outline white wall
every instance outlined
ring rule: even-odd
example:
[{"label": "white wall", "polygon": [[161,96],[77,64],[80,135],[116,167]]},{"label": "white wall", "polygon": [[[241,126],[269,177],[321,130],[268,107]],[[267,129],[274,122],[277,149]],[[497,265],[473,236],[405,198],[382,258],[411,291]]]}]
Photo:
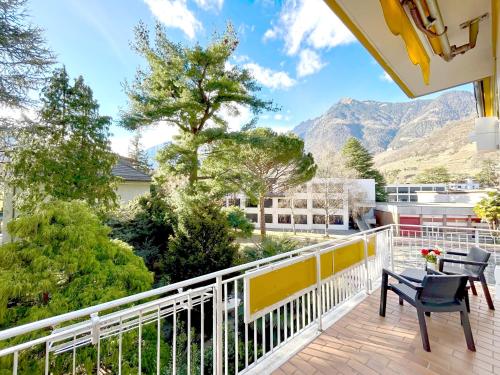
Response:
[{"label": "white wall", "polygon": [[119,184],[116,192],[118,196],[119,201],[121,204],[125,204],[129,202],[138,196],[149,192],[151,183],[150,182],[140,181],[136,182],[123,182]]},{"label": "white wall", "polygon": [[457,203],[470,204],[474,205],[487,196],[487,191],[479,191],[459,192],[417,192],[418,200],[419,203]]}]

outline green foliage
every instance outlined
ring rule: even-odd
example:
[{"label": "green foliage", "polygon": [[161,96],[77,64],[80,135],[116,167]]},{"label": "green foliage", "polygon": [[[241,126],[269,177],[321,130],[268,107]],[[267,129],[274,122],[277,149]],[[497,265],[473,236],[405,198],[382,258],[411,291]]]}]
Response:
[{"label": "green foliage", "polygon": [[[263,216],[263,201],[266,195],[272,192],[284,192],[295,186],[301,185],[314,177],[317,168],[312,155],[304,151],[304,142],[298,137],[292,134],[279,134],[268,128],[257,128],[240,133],[231,139],[226,141],[218,147],[217,153],[210,155],[205,162],[204,173],[213,177],[212,182],[213,190],[230,192],[243,190],[250,198],[258,198]],[[261,235],[265,237],[265,222],[261,221]]]},{"label": "green foliage", "polygon": [[145,263],[149,270],[154,272],[155,276],[155,285],[161,285],[165,283],[165,273],[163,261],[163,257],[166,251],[168,245],[169,237],[173,235],[177,220],[176,215],[172,206],[164,196],[153,187],[152,193],[138,198],[115,212],[113,216],[109,219],[107,224],[112,228],[111,237],[119,239],[127,243],[133,247],[135,253],[143,258]]},{"label": "green foliage", "polygon": [[132,160],[136,168],[146,173],[150,173],[152,168],[147,154],[143,147],[141,142],[142,136],[141,131],[137,130],[134,135],[130,142],[128,153],[129,158]]},{"label": "green foliage", "polygon": [[118,298],[149,289],[152,281],[152,276],[147,270],[142,259],[134,255],[131,247],[121,241],[108,239],[109,228],[101,224],[98,218],[85,203],[76,201],[70,202],[52,201],[43,204],[31,214],[19,217],[9,224],[9,230],[18,241],[0,246],[0,327],[4,328],[16,325]]},{"label": "green foliage", "polygon": [[341,152],[344,159],[346,167],[356,172],[358,178],[367,179],[375,179],[376,199],[378,201],[385,201],[387,197],[384,187],[386,183],[384,177],[378,170],[374,168],[373,157],[365,147],[356,138],[352,137],[345,144]]},{"label": "green foliage", "polygon": [[90,206],[104,209],[113,207],[116,201],[115,187],[117,180],[111,174],[112,168],[116,162],[116,156],[111,153],[108,138],[111,118],[99,115],[99,104],[94,100],[91,90],[80,77],[70,84],[66,70],[62,68],[55,71],[44,90],[41,98],[42,106],[38,113],[39,118],[35,125],[20,134],[15,152],[11,154],[12,161],[9,166],[9,183],[16,188],[16,205],[23,210],[30,211],[41,202],[50,198],[69,201],[76,199],[86,201]]},{"label": "green foliage", "polygon": [[[0,246],[0,330],[105,302],[150,289],[152,281],[152,273],[148,272],[142,259],[134,255],[131,247],[123,242],[109,239],[109,228],[101,224],[99,219],[84,202],[51,201],[41,205],[30,214],[17,218],[9,224],[9,230],[18,241]],[[20,373],[42,373],[43,357],[35,350],[23,352],[20,359]],[[90,349],[79,351],[79,362],[91,369],[94,363]],[[53,366],[60,368],[66,366],[63,358],[55,357]],[[6,364],[2,359],[0,368]]]},{"label": "green foliage", "polygon": [[491,229],[496,230],[500,229],[500,192],[496,191],[497,192],[489,192],[487,197],[482,199],[478,202],[474,208],[476,215],[488,223]]},{"label": "green foliage", "polygon": [[284,253],[294,250],[298,247],[299,243],[288,237],[283,236],[276,238],[267,237],[259,243],[254,246],[250,247],[245,247],[242,252],[241,257],[242,263],[246,263]]},{"label": "green foliage", "polygon": [[193,201],[185,203],[184,207],[179,210],[179,224],[175,231],[175,236],[170,238],[164,260],[166,273],[171,283],[195,277],[226,268],[234,265],[238,250],[238,246],[234,241],[234,237],[226,216],[219,206],[207,201]]},{"label": "green foliage", "polygon": [[234,207],[228,207],[223,210],[226,214],[229,225],[233,230],[236,237],[248,238],[252,236],[252,233],[254,229],[254,225],[249,221],[244,212],[241,208],[232,206]]},{"label": "green foliage", "polygon": [[0,103],[9,106],[18,106],[27,104],[31,102],[28,96],[29,91],[39,87],[49,66],[53,63],[54,57],[45,45],[42,30],[32,24],[26,9],[26,0],[1,0],[0,5],[0,71]]},{"label": "green foliage", "polygon": [[[247,70],[231,65],[230,61],[238,44],[238,39],[230,24],[223,35],[215,34],[211,42],[205,48],[197,44],[192,47],[186,47],[168,40],[163,27],[158,23],[155,30],[155,40],[151,42],[148,28],[142,23],[135,28],[134,50],[147,61],[147,70],[138,70],[136,78],[132,85],[128,85],[126,89],[129,99],[129,108],[122,116],[122,125],[130,129],[135,129],[159,121],[175,125],[180,131],[182,137],[174,143],[183,150],[174,152],[175,165],[183,165],[175,170],[188,177],[191,188],[199,181],[198,170],[200,164],[198,152],[203,145],[207,145],[216,138],[225,137],[228,125],[222,114],[227,110],[232,117],[238,115],[238,106],[248,106],[256,116],[263,110],[270,110],[274,108],[271,102],[261,100],[255,94],[260,88]],[[165,160],[173,161],[166,155]]]},{"label": "green foliage", "polygon": [[500,162],[496,162],[490,159],[482,161],[481,171],[475,176],[476,180],[480,183],[481,187],[495,187],[500,186]]},{"label": "green foliage", "polygon": [[415,182],[420,183],[448,183],[452,181],[452,177],[447,168],[443,166],[439,166],[426,169],[415,177]]}]

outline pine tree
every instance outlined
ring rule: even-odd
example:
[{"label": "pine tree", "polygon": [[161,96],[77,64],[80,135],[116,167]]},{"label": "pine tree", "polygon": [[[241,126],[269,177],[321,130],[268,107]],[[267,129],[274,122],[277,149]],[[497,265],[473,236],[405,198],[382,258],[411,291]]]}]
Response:
[{"label": "pine tree", "polygon": [[228,125],[222,114],[228,111],[231,116],[238,116],[240,106],[248,107],[256,116],[262,111],[275,109],[272,102],[259,99],[255,94],[260,88],[248,71],[229,63],[239,42],[231,24],[223,35],[215,34],[213,39],[205,48],[198,44],[193,47],[185,47],[168,39],[162,26],[157,23],[154,45],[152,45],[147,27],[141,23],[135,30],[136,35],[134,49],[147,60],[148,70],[139,70],[136,79],[132,85],[127,85],[126,90],[130,101],[129,108],[122,116],[122,125],[129,129],[135,129],[161,121],[166,125],[176,126],[180,133],[178,144],[172,145],[182,150],[182,156],[178,158],[178,152],[167,152],[162,159],[164,164],[176,164],[172,171],[188,178],[191,189],[201,181],[206,181],[207,176],[199,176],[200,162],[200,150],[217,140],[226,137]]},{"label": "pine tree", "polygon": [[349,169],[355,171],[358,178],[367,179],[374,179],[375,183],[376,201],[386,201],[386,193],[384,187],[386,183],[383,176],[374,166],[373,157],[365,147],[356,138],[352,137],[347,141],[342,149],[342,155],[345,161],[345,166]]},{"label": "pine tree", "polygon": [[32,25],[26,10],[26,0],[0,0],[0,101],[1,105],[16,106],[24,105],[31,102],[28,96],[29,91],[38,88],[42,81],[48,68],[54,62],[54,56],[46,46],[42,36],[42,29]]},{"label": "pine tree", "polygon": [[8,167],[9,184],[17,190],[16,205],[24,211],[32,209],[41,202],[51,198],[65,200],[82,199],[93,207],[106,208],[114,206],[116,201],[115,189],[117,180],[112,175],[111,171],[116,162],[116,156],[110,151],[109,136],[110,117],[99,115],[99,105],[93,97],[92,91],[80,77],[71,84],[65,68],[56,70],[42,93],[42,106],[38,113],[38,118],[29,131],[22,132],[15,150],[11,155],[12,160]]},{"label": "pine tree", "polygon": [[150,173],[152,168],[151,167],[148,156],[143,147],[142,142],[142,135],[140,131],[141,130],[137,130],[131,140],[129,146],[128,155],[130,159],[132,159],[136,167],[140,170],[146,173]]}]

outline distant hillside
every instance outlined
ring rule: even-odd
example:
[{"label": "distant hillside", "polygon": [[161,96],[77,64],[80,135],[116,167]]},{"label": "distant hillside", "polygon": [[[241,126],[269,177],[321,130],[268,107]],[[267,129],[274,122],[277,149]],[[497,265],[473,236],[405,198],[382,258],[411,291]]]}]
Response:
[{"label": "distant hillside", "polygon": [[313,152],[329,148],[340,149],[349,137],[357,137],[372,153],[379,153],[389,149],[398,149],[410,144],[453,121],[468,120],[476,116],[475,101],[472,93],[465,91],[454,91],[443,94],[435,99],[420,100],[398,103],[371,101],[361,101],[349,98],[343,99],[334,105],[324,114],[316,118],[303,122],[294,128],[293,132],[304,139],[307,149]]},{"label": "distant hillside", "polygon": [[427,168],[438,166],[446,166],[451,173],[464,175],[473,176],[480,170],[482,160],[489,159],[500,160],[500,151],[484,153],[478,153],[475,149],[475,145],[469,141],[469,135],[473,130],[474,120],[450,122],[443,127],[432,132],[428,135],[396,150],[390,150],[377,154],[374,159],[377,167],[391,180],[401,182],[411,182],[415,176]]}]

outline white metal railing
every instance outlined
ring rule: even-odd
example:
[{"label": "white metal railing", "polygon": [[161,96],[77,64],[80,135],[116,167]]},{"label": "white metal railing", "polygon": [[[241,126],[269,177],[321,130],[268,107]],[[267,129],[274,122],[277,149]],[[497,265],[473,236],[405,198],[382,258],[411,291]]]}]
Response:
[{"label": "white metal railing", "polygon": [[[321,329],[323,317],[332,313],[345,302],[362,292],[370,293],[374,283],[379,279],[383,266],[398,270],[410,266],[421,266],[420,248],[438,245],[445,249],[464,249],[473,244],[477,244],[493,252],[492,265],[496,263],[496,252],[500,250],[497,242],[500,233],[464,228],[435,228],[423,226],[390,225],[307,247],[134,295],[36,322],[0,331],[0,370],[7,369],[14,373],[83,373],[204,374],[235,374],[249,371],[300,335],[307,329],[315,326]],[[280,305],[257,319],[245,324],[243,317],[243,280],[247,272],[269,265],[285,262],[292,258],[316,256],[319,271],[321,254],[364,240],[365,246],[364,260],[320,282],[313,288]],[[376,256],[367,257],[367,241],[370,236],[376,236]]]}]

